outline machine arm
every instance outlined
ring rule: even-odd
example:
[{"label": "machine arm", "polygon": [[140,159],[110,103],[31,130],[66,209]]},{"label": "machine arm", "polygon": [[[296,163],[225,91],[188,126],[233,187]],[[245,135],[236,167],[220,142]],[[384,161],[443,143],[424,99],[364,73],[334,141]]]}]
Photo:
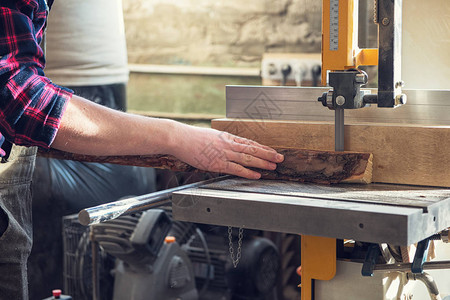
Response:
[{"label": "machine arm", "polygon": [[[323,82],[328,76],[328,83],[333,89],[318,99],[325,106],[331,109],[354,109],[364,107],[368,104],[377,103],[379,107],[396,107],[406,103],[406,97],[401,90],[403,83],[401,79],[401,37],[402,15],[402,0],[375,0],[375,9],[374,20],[378,25],[378,49],[360,49],[357,45],[358,27],[357,23],[358,1],[354,0],[347,1],[331,0],[323,0],[323,27],[322,56]],[[366,95],[360,91],[360,87],[367,83],[367,74],[357,68],[363,65],[378,65],[378,93],[374,95]]]}]

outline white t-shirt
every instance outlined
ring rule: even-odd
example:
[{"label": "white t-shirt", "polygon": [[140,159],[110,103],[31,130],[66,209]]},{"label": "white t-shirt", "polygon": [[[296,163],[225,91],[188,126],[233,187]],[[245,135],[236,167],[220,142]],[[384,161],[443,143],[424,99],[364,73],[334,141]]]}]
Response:
[{"label": "white t-shirt", "polygon": [[127,58],[122,6],[121,0],[55,0],[49,15],[46,36],[46,67],[44,71],[47,77],[57,84],[62,85],[82,86],[101,85],[127,82],[128,78]]}]

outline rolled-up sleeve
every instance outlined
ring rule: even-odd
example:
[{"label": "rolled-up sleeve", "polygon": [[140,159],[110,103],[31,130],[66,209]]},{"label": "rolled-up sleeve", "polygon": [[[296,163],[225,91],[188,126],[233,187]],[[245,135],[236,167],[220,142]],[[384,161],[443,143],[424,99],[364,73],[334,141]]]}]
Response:
[{"label": "rolled-up sleeve", "polygon": [[0,9],[0,132],[6,139],[15,144],[27,146],[37,146],[48,148],[54,140],[67,103],[72,96],[72,91],[54,84],[44,75],[45,57],[42,49],[39,45],[42,37],[47,15],[46,5],[44,0],[27,1],[3,0]]}]

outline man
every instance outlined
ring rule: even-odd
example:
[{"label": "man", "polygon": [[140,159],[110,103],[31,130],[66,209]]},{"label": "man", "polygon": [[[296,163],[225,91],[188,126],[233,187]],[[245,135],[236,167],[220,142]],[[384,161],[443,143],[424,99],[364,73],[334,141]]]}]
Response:
[{"label": "man", "polygon": [[[46,148],[51,147],[61,150],[77,153],[95,155],[145,155],[161,153],[170,154],[195,167],[210,171],[232,174],[253,179],[260,179],[260,174],[247,168],[252,167],[274,170],[283,157],[270,148],[248,140],[215,130],[193,127],[170,120],[149,118],[120,112],[99,105],[73,94],[71,90],[53,84],[44,74],[45,58],[40,44],[47,18],[48,8],[44,0],[2,0],[0,7],[0,126],[3,162],[0,166],[0,298],[5,299],[27,299],[26,261],[31,247],[30,183],[36,150],[34,146]],[[211,158],[204,155],[206,149],[214,149],[222,154]]]},{"label": "man", "polygon": [[[42,299],[47,297],[52,289],[63,287],[64,254],[62,233],[64,229],[62,220],[63,216],[74,214],[87,207],[99,205],[126,197],[151,193],[156,190],[156,175],[154,169],[123,165],[80,162],[47,158],[37,156],[32,181],[33,248],[28,260],[28,273],[29,295],[30,299]],[[46,58],[45,75],[56,84],[73,90],[76,95],[114,109],[126,111],[126,87],[129,73],[128,69],[122,4],[122,0],[100,0],[90,1],[68,0],[58,0],[52,5],[51,13],[47,19],[47,28],[45,36],[45,54]]]}]

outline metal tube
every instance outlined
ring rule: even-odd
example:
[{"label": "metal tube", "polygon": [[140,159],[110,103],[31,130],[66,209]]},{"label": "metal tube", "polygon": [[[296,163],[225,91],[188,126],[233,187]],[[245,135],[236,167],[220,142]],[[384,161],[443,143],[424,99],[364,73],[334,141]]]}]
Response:
[{"label": "metal tube", "polygon": [[84,209],[79,212],[78,217],[80,224],[87,226],[96,224],[117,218],[120,216],[143,211],[153,208],[159,207],[169,203],[173,192],[196,187],[230,178],[232,176],[223,176],[203,181],[185,185],[148,194],[136,197],[133,197],[117,201]]},{"label": "metal tube", "polygon": [[[397,263],[393,264],[378,264],[374,266],[374,272],[410,272],[411,270],[412,264],[410,263]],[[439,261],[425,262],[423,265],[423,269],[425,270],[446,269],[450,269],[450,261],[448,260],[446,261]]]},{"label": "metal tube", "polygon": [[98,257],[99,247],[98,242],[95,241],[93,237],[93,233],[91,230],[90,235],[91,246],[92,256],[92,283],[93,285],[92,290],[92,294],[93,300],[100,300],[100,286],[98,262]]},{"label": "metal tube", "polygon": [[431,299],[440,299],[439,294],[439,290],[435,281],[433,277],[429,274],[425,272],[422,274],[416,274],[408,273],[407,276],[409,280],[418,280],[424,283],[430,295]]},{"label": "metal tube", "polygon": [[342,108],[336,108],[335,111],[335,151],[344,151],[344,109]]}]

